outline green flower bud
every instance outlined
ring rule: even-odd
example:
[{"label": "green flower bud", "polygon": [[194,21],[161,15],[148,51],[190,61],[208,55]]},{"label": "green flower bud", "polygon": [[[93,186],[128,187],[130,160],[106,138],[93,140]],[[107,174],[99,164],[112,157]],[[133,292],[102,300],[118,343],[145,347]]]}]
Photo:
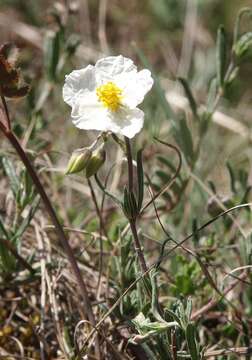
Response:
[{"label": "green flower bud", "polygon": [[124,189],[124,191],[123,210],[125,215],[129,220],[134,219],[138,216],[139,213],[137,204],[134,193],[128,190],[126,186]]},{"label": "green flower bud", "polygon": [[249,53],[251,56],[252,38],[252,32],[247,32],[240,37],[234,46],[234,51],[236,56],[241,60],[244,59]]},{"label": "green flower bud", "polygon": [[97,172],[101,167],[104,163],[106,159],[106,153],[104,149],[104,144],[101,144],[92,154],[92,155],[89,160],[86,169],[86,177],[88,178],[92,176],[97,173]]},{"label": "green flower bud", "polygon": [[68,175],[69,174],[77,173],[83,170],[87,167],[90,157],[91,159],[92,151],[88,148],[84,148],[82,149],[78,149],[74,151],[68,163],[67,169],[65,173],[66,174]]}]

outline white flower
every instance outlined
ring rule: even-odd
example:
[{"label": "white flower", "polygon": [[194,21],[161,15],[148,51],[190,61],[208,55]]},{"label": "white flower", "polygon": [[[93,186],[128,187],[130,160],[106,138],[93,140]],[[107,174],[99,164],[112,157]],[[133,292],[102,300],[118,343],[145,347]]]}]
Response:
[{"label": "white flower", "polygon": [[90,130],[109,131],[126,136],[130,138],[134,137],[143,127],[144,113],[137,107],[143,100],[146,93],[151,89],[153,82],[150,71],[145,69],[138,72],[136,67],[133,61],[120,55],[116,57],[111,56],[99,60],[94,66],[90,65],[83,69],[74,71],[67,75],[63,89],[63,100],[72,107],[71,117],[75,126],[81,129]]}]

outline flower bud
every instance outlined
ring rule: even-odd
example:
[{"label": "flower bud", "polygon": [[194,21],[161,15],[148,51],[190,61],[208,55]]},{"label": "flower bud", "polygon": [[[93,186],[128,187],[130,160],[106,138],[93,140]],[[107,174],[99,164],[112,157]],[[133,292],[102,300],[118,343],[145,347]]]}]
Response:
[{"label": "flower bud", "polygon": [[66,174],[68,175],[69,174],[77,173],[81,171],[87,167],[90,157],[91,159],[92,151],[88,148],[84,148],[82,149],[78,149],[74,151],[68,163],[67,169],[65,173]]},{"label": "flower bud", "polygon": [[138,216],[138,209],[137,204],[134,193],[128,190],[126,186],[124,189],[124,191],[123,210],[125,215],[129,220],[134,219]]},{"label": "flower bud", "polygon": [[88,178],[92,176],[97,173],[97,172],[104,163],[106,159],[106,153],[104,149],[104,144],[103,144],[97,148],[92,154],[92,155],[89,160],[86,169],[86,177]]}]

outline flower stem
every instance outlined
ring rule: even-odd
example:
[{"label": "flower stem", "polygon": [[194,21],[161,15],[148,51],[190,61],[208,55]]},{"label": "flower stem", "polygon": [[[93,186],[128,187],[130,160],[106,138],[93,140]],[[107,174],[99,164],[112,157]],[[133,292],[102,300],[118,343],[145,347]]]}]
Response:
[{"label": "flower stem", "polygon": [[29,159],[15,136],[10,129],[5,127],[4,123],[0,119],[0,130],[9,141],[16,151],[26,168],[35,186],[37,191],[40,195],[44,203],[46,209],[58,234],[60,242],[65,251],[74,273],[82,295],[84,306],[84,310],[88,319],[92,325],[95,325],[95,318],[92,309],[91,304],[88,297],[88,292],[84,281],[83,280],[80,270],[71,248],[61,225],[54,210],[50,201],[39,179],[37,174],[32,165]]},{"label": "flower stem", "polygon": [[[135,252],[136,252],[141,269],[142,273],[144,273],[148,270],[146,263],[143,251],[142,250],[136,227],[136,218],[131,218],[133,219],[129,219],[132,235],[133,235]],[[127,160],[128,164],[128,190],[133,193],[133,162],[132,155],[131,146],[129,138],[125,137],[126,151]]]}]

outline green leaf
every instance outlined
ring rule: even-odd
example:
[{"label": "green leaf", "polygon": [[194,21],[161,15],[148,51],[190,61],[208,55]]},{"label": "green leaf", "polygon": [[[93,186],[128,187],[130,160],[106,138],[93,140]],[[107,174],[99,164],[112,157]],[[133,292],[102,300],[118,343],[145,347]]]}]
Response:
[{"label": "green leaf", "polygon": [[60,31],[58,31],[55,33],[49,31],[45,39],[44,48],[45,56],[45,60],[44,60],[46,72],[49,80],[54,81],[56,80],[56,71],[59,60],[60,52],[60,42],[61,38]]},{"label": "green leaf", "polygon": [[[161,179],[162,185],[163,185],[169,182],[170,182],[172,177],[163,171],[161,170],[157,170],[155,173],[156,176]],[[178,194],[181,190],[181,181],[179,185],[179,183],[176,178],[176,180],[173,183],[170,189],[168,189],[174,193],[174,194]]]},{"label": "green leaf", "polygon": [[175,320],[182,329],[182,326],[180,318],[171,310],[167,308],[165,308],[165,313],[166,313]]},{"label": "green leaf", "polygon": [[197,230],[198,230],[197,218],[193,218],[192,225],[193,241],[195,247],[199,245],[199,234]]},{"label": "green leaf", "polygon": [[74,353],[74,348],[72,343],[72,339],[69,333],[69,328],[68,330],[67,326],[65,326],[63,327],[62,336],[64,346],[64,350],[65,350],[67,354],[69,359],[73,359]]},{"label": "green leaf", "polygon": [[193,114],[198,121],[199,119],[199,118],[197,110],[197,105],[191,90],[189,85],[186,79],[182,78],[178,78],[179,81],[182,85],[184,89],[185,93],[186,96],[188,100]]},{"label": "green leaf", "polygon": [[31,221],[35,214],[39,204],[40,198],[40,197],[38,194],[33,201],[28,213],[21,224],[18,228],[13,239],[14,240],[19,239],[23,234],[26,229],[29,225]]},{"label": "green leaf", "polygon": [[173,322],[168,323],[168,322],[163,321],[161,322],[157,321],[153,322],[148,318],[147,319],[141,311],[132,321],[136,328],[140,334],[145,336],[146,335],[150,336],[151,335],[155,335],[162,332],[167,330],[169,328],[178,325],[177,323]]},{"label": "green leaf", "polygon": [[17,175],[16,174],[15,169],[12,162],[6,157],[2,157],[2,162],[4,170],[10,181],[10,186],[12,191],[15,198],[18,194],[20,187],[19,179]]},{"label": "green leaf", "polygon": [[230,185],[231,189],[234,194],[236,193],[236,187],[235,182],[236,184],[235,175],[233,169],[229,161],[228,163],[227,161],[226,165],[229,173],[230,181]]},{"label": "green leaf", "polygon": [[194,159],[194,155],[193,142],[190,130],[189,130],[184,114],[179,121],[178,120],[177,125],[174,136],[182,151],[189,165],[192,166]]},{"label": "green leaf", "polygon": [[176,172],[176,168],[175,167],[169,159],[168,159],[162,155],[158,155],[157,158],[160,162],[168,167],[171,171],[175,173]]},{"label": "green leaf", "polygon": [[0,236],[4,235],[5,238],[9,240],[10,238],[9,234],[5,227],[2,217],[0,215]]},{"label": "green leaf", "polygon": [[1,267],[3,272],[6,273],[10,273],[14,271],[16,266],[16,260],[15,258],[4,245],[0,240],[0,267]]},{"label": "green leaf", "polygon": [[189,321],[191,317],[192,311],[192,298],[190,297],[188,297],[186,305],[185,314],[188,320]]},{"label": "green leaf", "polygon": [[222,88],[224,84],[225,71],[226,65],[226,41],[227,43],[225,32],[223,25],[220,25],[218,29],[217,38],[216,60],[217,74],[217,78],[218,86]]},{"label": "green leaf", "polygon": [[215,77],[211,82],[208,94],[207,103],[207,112],[211,117],[213,110],[214,112],[215,101],[217,93],[217,88],[218,90],[217,84],[217,80]]},{"label": "green leaf", "polygon": [[200,356],[198,352],[196,336],[195,326],[193,323],[189,323],[186,328],[186,332],[185,332],[188,349],[190,353],[191,357],[192,360],[199,360],[200,358]]},{"label": "green leaf", "polygon": [[170,181],[171,177],[170,175],[165,172],[161,170],[157,170],[155,173],[160,179],[163,183],[165,183],[169,181]]},{"label": "green leaf", "polygon": [[140,149],[137,153],[137,170],[138,188],[138,197],[137,201],[138,211],[140,211],[142,206],[144,194],[144,176],[142,160],[142,149]]},{"label": "green leaf", "polygon": [[151,71],[153,79],[154,79],[154,90],[155,90],[159,100],[161,107],[162,107],[166,117],[170,120],[173,126],[176,126],[176,121],[175,123],[176,116],[169,103],[166,98],[165,93],[156,74],[155,73],[147,59],[142,51],[135,45],[134,47],[136,52],[140,59],[143,65]]},{"label": "green leaf", "polygon": [[[8,250],[0,240],[0,264],[3,272],[8,273],[14,270],[15,270],[15,266],[16,262],[15,258]],[[4,237],[6,240],[10,241],[10,236],[5,226],[1,217],[0,215],[0,237]]]}]

